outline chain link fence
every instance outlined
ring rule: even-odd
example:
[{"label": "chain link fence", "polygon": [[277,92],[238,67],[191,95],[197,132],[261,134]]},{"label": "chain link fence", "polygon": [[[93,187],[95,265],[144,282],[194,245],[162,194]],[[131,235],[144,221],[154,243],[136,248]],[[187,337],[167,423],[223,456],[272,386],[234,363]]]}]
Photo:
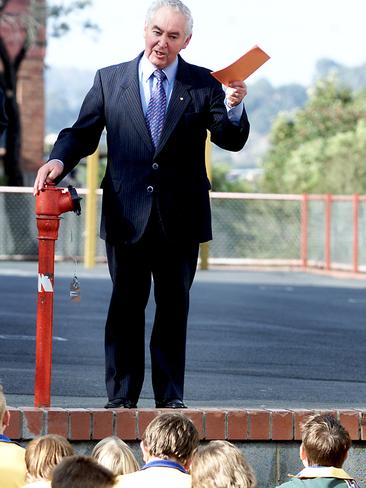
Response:
[{"label": "chain link fence", "polygon": [[[366,271],[366,197],[350,196],[312,196],[308,203],[308,210],[309,214],[307,230],[308,258],[310,265],[323,266],[327,258],[326,254],[328,246],[331,262],[331,267],[337,269],[353,270],[356,266],[358,271]],[[329,228],[327,236],[327,204],[329,200]],[[355,198],[357,198],[357,210],[355,213]]]},{"label": "chain link fence", "polygon": [[265,199],[259,195],[253,196],[239,195],[217,194],[213,193],[211,201],[212,205],[213,229],[214,239],[210,245],[210,257],[217,262],[225,260],[228,262],[233,261],[265,261],[269,260],[290,262],[300,259],[301,207],[298,200],[276,199],[275,195],[270,199]]},{"label": "chain link fence", "polygon": [[[325,196],[311,196],[308,201],[306,223],[304,228],[304,218],[303,195],[275,195],[212,193],[211,197],[214,240],[209,245],[209,264],[303,265],[305,258],[309,265],[324,267],[326,259],[326,246],[328,241],[332,267],[347,269],[354,267],[356,249],[359,271],[366,271],[366,197],[360,197],[357,219],[357,229],[355,230],[354,203],[352,197],[334,198],[331,203],[331,218],[327,237],[326,202]],[[37,229],[35,215],[35,202],[31,188],[18,188],[0,187],[0,259],[7,260],[19,259],[32,260],[38,259]],[[77,259],[83,262],[85,250],[85,206],[86,190],[77,190],[82,199],[82,213],[79,217],[70,212],[62,215],[55,253],[57,260],[68,260]],[[105,261],[104,242],[96,236],[96,261]],[[97,203],[97,229],[99,229],[101,194],[99,189]],[[355,231],[357,234],[357,249],[355,245]],[[306,245],[306,256],[304,256],[304,245]]]}]

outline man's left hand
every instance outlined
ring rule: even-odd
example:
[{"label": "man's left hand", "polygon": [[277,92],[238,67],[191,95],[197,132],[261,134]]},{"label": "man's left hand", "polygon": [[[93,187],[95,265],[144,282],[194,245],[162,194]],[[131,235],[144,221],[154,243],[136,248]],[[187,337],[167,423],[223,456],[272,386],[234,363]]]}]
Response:
[{"label": "man's left hand", "polygon": [[234,107],[240,103],[246,95],[247,93],[247,87],[244,81],[235,81],[230,83],[226,90],[226,101],[228,105],[230,108]]}]

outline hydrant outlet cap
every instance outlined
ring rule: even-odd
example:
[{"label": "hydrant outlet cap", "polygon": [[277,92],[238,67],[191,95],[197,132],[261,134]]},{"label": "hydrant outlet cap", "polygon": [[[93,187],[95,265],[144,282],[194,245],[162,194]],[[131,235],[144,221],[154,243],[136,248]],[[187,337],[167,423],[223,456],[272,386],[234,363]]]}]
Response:
[{"label": "hydrant outlet cap", "polygon": [[73,211],[78,215],[82,214],[81,213],[81,210],[80,201],[82,198],[78,196],[76,189],[70,185],[68,187],[68,191],[69,191],[71,196],[73,207]]}]

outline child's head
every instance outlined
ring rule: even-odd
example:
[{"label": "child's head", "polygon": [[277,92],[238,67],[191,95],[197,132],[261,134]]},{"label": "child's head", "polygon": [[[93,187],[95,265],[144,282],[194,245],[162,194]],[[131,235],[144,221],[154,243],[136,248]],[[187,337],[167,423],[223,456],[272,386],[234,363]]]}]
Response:
[{"label": "child's head", "polygon": [[347,456],[348,451],[351,445],[351,439],[349,434],[346,430],[337,420],[333,415],[314,415],[307,418],[302,427],[302,444],[300,450],[300,456],[305,465],[312,466],[316,465],[323,466],[331,466],[341,468]]},{"label": "child's head", "polygon": [[192,484],[192,488],[254,488],[256,485],[256,479],[252,469],[239,449],[232,444],[226,441],[210,441],[212,442],[198,448],[193,457],[191,466]]},{"label": "child's head", "polygon": [[10,413],[8,409],[7,408],[5,396],[3,392],[3,389],[1,384],[0,387],[0,434],[3,434],[5,429],[8,427],[10,420]]},{"label": "child's head", "polygon": [[144,455],[145,462],[151,457],[174,460],[186,467],[190,460],[194,451],[197,447],[199,442],[199,436],[196,428],[191,420],[183,415],[178,413],[166,413],[155,418],[147,427],[142,437],[142,441],[141,445]]},{"label": "child's head", "polygon": [[3,427],[4,417],[7,410],[6,401],[5,396],[3,392],[3,388],[1,384],[0,386],[0,429]]},{"label": "child's head", "polygon": [[71,445],[64,437],[53,434],[49,434],[47,435],[41,436],[30,441],[26,448],[25,459],[27,470],[27,478],[28,482],[33,482],[39,480],[50,480],[52,476],[52,472],[56,465],[58,465],[64,457],[71,456],[75,453]]},{"label": "child's head", "polygon": [[127,444],[117,437],[113,436],[102,439],[93,449],[91,456],[104,466],[110,470],[116,475],[121,475],[130,473],[138,470],[139,466],[131,450],[127,445]]},{"label": "child's head", "polygon": [[54,470],[52,478],[52,488],[113,488],[116,482],[116,477],[114,474],[91,457],[83,456],[72,456],[64,459],[61,462]]}]

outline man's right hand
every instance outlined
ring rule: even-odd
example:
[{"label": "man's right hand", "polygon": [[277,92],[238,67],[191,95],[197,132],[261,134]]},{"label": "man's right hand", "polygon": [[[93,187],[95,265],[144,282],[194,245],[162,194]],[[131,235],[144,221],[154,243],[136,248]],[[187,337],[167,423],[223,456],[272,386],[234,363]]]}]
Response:
[{"label": "man's right hand", "polygon": [[64,166],[61,160],[56,159],[52,159],[42,166],[40,168],[38,171],[34,186],[33,192],[34,196],[38,194],[40,190],[42,190],[44,186],[47,182],[51,182],[55,180],[59,176],[62,174]]}]

